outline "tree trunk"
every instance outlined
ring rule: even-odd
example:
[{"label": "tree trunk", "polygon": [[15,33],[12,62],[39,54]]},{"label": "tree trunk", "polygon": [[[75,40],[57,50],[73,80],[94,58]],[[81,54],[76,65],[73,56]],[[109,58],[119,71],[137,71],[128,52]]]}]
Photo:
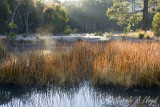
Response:
[{"label": "tree trunk", "polygon": [[26,35],[30,34],[29,33],[28,28],[29,30],[29,23],[28,19],[29,21],[28,17],[29,19],[29,14],[27,14],[25,21],[26,31]]},{"label": "tree trunk", "polygon": [[86,33],[88,33],[88,22],[86,22]]},{"label": "tree trunk", "polygon": [[104,20],[104,32],[106,32],[106,24]]},{"label": "tree trunk", "polygon": [[15,12],[14,10],[11,20],[11,22],[13,22],[15,14]]},{"label": "tree trunk", "polygon": [[94,23],[94,34],[96,31],[96,23]]},{"label": "tree trunk", "polygon": [[29,24],[26,24],[26,35],[30,34],[29,33],[28,28],[29,30],[28,25]]},{"label": "tree trunk", "polygon": [[81,32],[83,32],[83,25],[81,21]]},{"label": "tree trunk", "polygon": [[25,20],[26,31],[26,35],[28,35],[29,34],[28,29],[29,29],[28,26],[28,15],[27,18]]},{"label": "tree trunk", "polygon": [[136,7],[135,8],[136,5],[135,0],[133,0],[133,2],[134,8],[133,6],[134,12]]},{"label": "tree trunk", "polygon": [[148,9],[148,0],[144,0],[144,4],[143,15],[142,26],[142,30],[147,31],[147,23]]},{"label": "tree trunk", "polygon": [[[20,0],[18,4],[15,3],[16,1],[13,3],[14,7],[12,16],[11,21],[12,23],[14,21],[14,17],[16,13],[16,12],[19,7],[25,0],[21,0],[21,2]],[[16,7],[16,5],[17,5],[17,6]]]}]

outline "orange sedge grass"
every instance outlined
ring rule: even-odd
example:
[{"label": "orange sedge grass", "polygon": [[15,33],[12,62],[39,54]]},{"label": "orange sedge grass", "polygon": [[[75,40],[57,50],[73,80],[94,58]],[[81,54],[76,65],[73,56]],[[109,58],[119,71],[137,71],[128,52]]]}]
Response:
[{"label": "orange sedge grass", "polygon": [[66,84],[71,85],[78,84],[86,80],[90,80],[91,84],[96,85],[107,85],[111,84],[114,85],[118,85],[130,88],[135,86],[138,87],[145,87],[160,86],[160,42],[141,42],[123,41],[119,41],[109,42],[101,44],[97,43],[90,43],[83,41],[84,42],[79,42],[72,44],[69,50],[65,50],[60,46],[52,52],[47,52],[47,54],[43,51],[35,52],[29,51],[27,55],[25,54],[17,56],[15,60],[8,58],[5,59],[5,61],[1,62],[0,69],[0,84],[9,84],[32,85],[48,85],[46,84],[64,85]]},{"label": "orange sedge grass", "polygon": [[2,38],[0,36],[0,60],[4,57],[6,56],[7,52],[7,50],[5,46],[3,46],[2,42]]}]

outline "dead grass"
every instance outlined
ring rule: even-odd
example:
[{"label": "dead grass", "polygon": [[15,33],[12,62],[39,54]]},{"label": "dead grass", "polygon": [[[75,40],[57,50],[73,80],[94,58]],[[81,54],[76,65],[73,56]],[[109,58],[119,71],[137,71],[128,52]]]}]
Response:
[{"label": "dead grass", "polygon": [[69,85],[78,84],[86,80],[90,80],[91,84],[96,85],[110,85],[108,84],[124,86],[129,88],[134,86],[141,87],[145,87],[160,86],[160,42],[140,42],[142,43],[134,42],[116,41],[114,42],[110,42],[103,44],[99,44],[84,42],[79,42],[75,43],[71,46],[69,50],[64,50],[61,46],[52,53],[45,54],[41,51],[37,53],[31,51],[26,55],[25,53],[21,56],[16,56],[15,60],[6,57],[6,60],[1,63],[0,68],[0,84],[9,84],[32,85],[45,85],[49,84],[62,85],[67,84]]},{"label": "dead grass", "polygon": [[6,46],[5,48],[2,43],[2,38],[0,36],[0,60],[4,57],[6,56],[7,52]]},{"label": "dead grass", "polygon": [[150,30],[145,32],[146,31],[139,30],[134,31],[136,32],[127,33],[126,36],[134,38],[138,38],[139,36],[139,34],[144,34],[144,39],[150,38],[154,38],[155,36],[153,32],[151,31]]}]

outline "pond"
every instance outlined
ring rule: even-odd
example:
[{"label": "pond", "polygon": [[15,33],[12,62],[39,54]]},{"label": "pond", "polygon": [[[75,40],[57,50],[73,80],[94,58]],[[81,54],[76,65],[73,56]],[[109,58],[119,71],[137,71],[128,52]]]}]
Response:
[{"label": "pond", "polygon": [[[130,107],[140,106],[138,107],[148,106],[159,107],[160,105],[160,90],[158,89],[152,89],[148,90],[142,89],[130,89],[130,90],[122,88],[110,86],[102,87],[94,87],[92,86],[87,82],[84,83],[79,85],[80,86],[70,87],[57,87],[53,86],[39,87],[28,87],[6,86],[0,86],[0,107],[108,107],[112,106],[125,107],[131,106]],[[24,55],[28,54],[28,50],[30,52],[29,48],[34,46],[27,45],[29,44],[30,43],[24,45],[26,45],[26,46],[15,47],[10,47],[10,49],[9,53],[13,55],[13,60],[10,61],[16,61],[17,56]],[[38,53],[39,52],[43,53],[44,55],[53,53],[49,49],[44,50],[40,48],[41,50],[42,51],[35,50],[34,52]],[[60,47],[64,49],[61,50],[70,50],[70,46],[69,42],[66,47]],[[57,50],[54,54],[61,53],[61,52]],[[54,46],[56,47],[52,47],[53,50],[57,48],[59,46]],[[12,51],[18,48],[18,51]],[[22,49],[25,47],[26,51]]]},{"label": "pond", "polygon": [[92,87],[87,83],[82,84],[82,85],[74,87],[67,87],[63,88],[51,86],[41,87],[34,87],[30,88],[25,87],[25,88],[21,87],[11,86],[0,87],[0,106],[3,107],[32,107],[103,107],[116,106],[120,107],[137,106],[148,106],[159,107],[160,105],[160,99],[158,98],[160,95],[160,90],[157,89],[153,91],[146,90],[148,91],[136,90],[129,90],[125,91],[125,90],[120,88],[108,86],[106,87]]}]

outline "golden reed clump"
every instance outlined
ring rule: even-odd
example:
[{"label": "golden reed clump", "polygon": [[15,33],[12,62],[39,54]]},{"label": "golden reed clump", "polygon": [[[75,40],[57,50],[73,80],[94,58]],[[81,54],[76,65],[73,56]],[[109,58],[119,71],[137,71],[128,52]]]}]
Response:
[{"label": "golden reed clump", "polygon": [[49,84],[62,85],[69,85],[78,84],[86,80],[90,80],[91,84],[96,85],[118,85],[130,88],[134,86],[141,87],[145,87],[160,86],[160,42],[142,42],[120,41],[116,41],[112,42],[102,43],[98,43],[78,42],[73,44],[67,51],[60,47],[54,51],[44,55],[44,51],[35,52],[31,51],[27,53],[29,54],[18,55],[14,58],[7,58],[1,62],[0,69],[0,84],[8,84],[31,85],[45,85]]}]

